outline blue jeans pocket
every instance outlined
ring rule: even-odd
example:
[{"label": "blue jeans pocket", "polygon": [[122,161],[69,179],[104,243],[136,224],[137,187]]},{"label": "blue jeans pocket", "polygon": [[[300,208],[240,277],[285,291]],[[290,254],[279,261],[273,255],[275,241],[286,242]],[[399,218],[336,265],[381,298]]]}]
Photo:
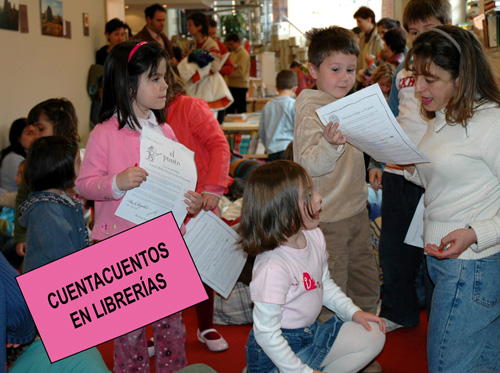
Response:
[{"label": "blue jeans pocket", "polygon": [[496,280],[499,272],[500,272],[500,254],[496,254],[485,259],[476,260],[474,278],[474,287],[473,298],[476,303],[487,308],[491,308],[500,302],[500,286]]}]

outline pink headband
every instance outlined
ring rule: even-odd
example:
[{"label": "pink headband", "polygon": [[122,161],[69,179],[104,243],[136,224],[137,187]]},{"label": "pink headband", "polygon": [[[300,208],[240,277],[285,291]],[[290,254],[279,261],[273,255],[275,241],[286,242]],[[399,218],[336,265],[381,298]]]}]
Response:
[{"label": "pink headband", "polygon": [[147,42],[145,41],[141,41],[143,42],[140,42],[134,46],[134,47],[131,51],[128,58],[128,61],[129,63],[134,54],[137,50],[140,47],[145,44],[147,44]]}]

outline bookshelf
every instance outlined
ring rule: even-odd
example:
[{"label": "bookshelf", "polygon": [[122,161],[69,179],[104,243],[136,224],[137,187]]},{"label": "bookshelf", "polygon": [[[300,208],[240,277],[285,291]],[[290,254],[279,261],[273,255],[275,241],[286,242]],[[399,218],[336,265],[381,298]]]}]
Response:
[{"label": "bookshelf", "polygon": [[[485,50],[495,70],[497,77],[497,79],[500,83],[500,17],[500,1],[480,0],[476,2],[479,15],[473,18],[472,30],[481,41],[485,47]],[[495,19],[495,28],[492,24],[488,24],[488,20],[492,20]],[[495,35],[490,35],[490,30],[495,31]],[[466,6],[469,6],[472,1],[468,1]],[[492,43],[495,38],[492,36],[496,36],[496,43]],[[498,7],[496,3],[499,3]]]},{"label": "bookshelf", "polygon": [[260,115],[256,113],[249,113],[247,118],[246,114],[243,118],[238,118],[227,116],[221,127],[230,145],[231,150],[234,150],[240,153],[244,158],[261,159],[267,158],[263,145],[258,136],[259,122]]}]

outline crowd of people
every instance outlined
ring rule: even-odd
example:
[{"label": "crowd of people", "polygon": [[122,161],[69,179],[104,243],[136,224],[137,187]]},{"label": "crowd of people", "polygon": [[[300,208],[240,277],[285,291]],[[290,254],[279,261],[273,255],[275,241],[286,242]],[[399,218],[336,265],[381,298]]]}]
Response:
[{"label": "crowd of people", "polygon": [[[145,9],[146,25],[136,36],[129,37],[126,24],[116,18],[107,23],[105,33],[109,44],[98,50],[89,91],[93,101],[92,130],[85,148],[80,148],[76,110],[67,98],[51,98],[36,105],[11,125],[8,147],[0,153],[0,244],[0,336],[5,347],[0,350],[0,365],[10,371],[109,371],[96,347],[51,364],[14,278],[135,226],[115,214],[125,193],[142,185],[150,175],[140,165],[141,134],[145,127],[156,135],[183,144],[195,153],[197,185],[183,196],[187,214],[180,231],[185,232],[187,222],[203,210],[214,212],[239,231],[239,246],[250,256],[243,286],[238,282],[230,298],[243,294],[248,310],[244,320],[254,322],[245,348],[248,372],[382,372],[376,358],[383,348],[387,332],[418,325],[421,307],[426,306],[429,320],[427,355],[429,372],[500,371],[500,288],[495,281],[500,268],[500,165],[495,146],[500,130],[496,122],[500,112],[500,88],[480,42],[472,32],[451,25],[451,7],[448,0],[409,0],[401,21],[385,18],[376,23],[374,11],[362,6],[354,15],[359,33],[337,26],[308,30],[308,65],[295,61],[275,77],[278,94],[263,109],[258,131],[268,154],[267,162],[254,162],[241,179],[237,179],[228,142],[219,125],[225,113],[245,112],[250,59],[238,35],[228,35],[223,43],[213,38],[216,22],[199,12],[188,15],[188,30],[193,39],[186,50],[179,53],[164,33],[165,9],[157,4]],[[366,157],[341,130],[342,123],[322,124],[315,110],[374,83],[379,85],[398,123],[430,161],[414,165],[384,164]],[[186,330],[181,312],[153,322],[153,346],[149,346],[143,327],[114,340],[114,372],[150,372],[149,357],[154,355],[156,372],[189,372],[185,346]],[[214,300],[224,301],[206,284],[207,300],[196,305],[198,340],[214,353],[228,349],[228,343],[214,326],[214,320],[229,316],[214,315]],[[379,264],[374,253],[367,205],[368,188],[382,192]],[[423,248],[405,244],[405,237],[420,199],[424,199]],[[424,284],[425,300],[418,298],[418,276]],[[214,372],[208,367],[196,367],[194,371]],[[383,272],[383,295],[379,274]],[[413,43],[406,46],[407,34]]]}]

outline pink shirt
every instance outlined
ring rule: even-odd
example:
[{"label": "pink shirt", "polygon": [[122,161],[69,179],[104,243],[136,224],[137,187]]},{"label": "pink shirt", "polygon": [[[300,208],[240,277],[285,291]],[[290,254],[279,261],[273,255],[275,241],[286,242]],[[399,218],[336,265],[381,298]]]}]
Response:
[{"label": "pink shirt", "polygon": [[288,329],[300,328],[314,323],[320,312],[323,304],[323,273],[328,255],[325,250],[326,246],[323,234],[319,228],[303,232],[307,240],[307,247],[303,249],[295,249],[283,245],[273,250],[262,253],[256,257],[250,287],[252,301],[282,305],[282,316],[281,327]]},{"label": "pink shirt", "polygon": [[[132,167],[140,162],[140,132],[125,127],[119,130],[118,119],[114,116],[108,120],[97,125],[90,134],[86,149],[86,153],[82,163],[79,176],[76,181],[76,187],[84,198],[95,201],[95,220],[91,238],[101,240],[109,237],[135,226],[135,224],[114,215],[123,197],[116,199],[113,194],[112,185],[114,177],[127,168]],[[171,127],[162,123],[161,127],[165,136],[170,139],[178,141]]]}]

